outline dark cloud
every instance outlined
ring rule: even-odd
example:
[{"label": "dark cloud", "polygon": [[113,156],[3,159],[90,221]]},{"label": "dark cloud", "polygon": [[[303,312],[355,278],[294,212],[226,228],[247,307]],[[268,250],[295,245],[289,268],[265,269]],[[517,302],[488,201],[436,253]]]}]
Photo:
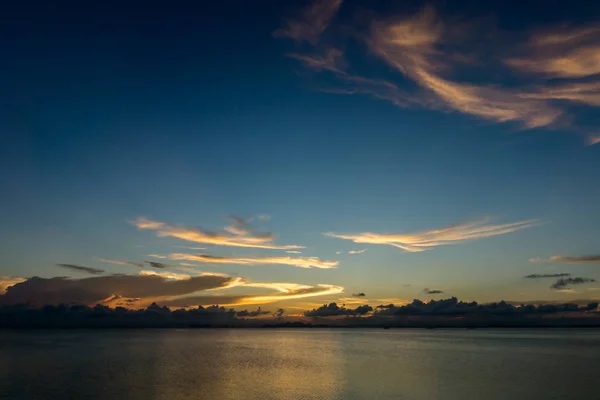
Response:
[{"label": "dark cloud", "polygon": [[372,307],[368,305],[361,305],[354,309],[344,308],[346,307],[340,307],[335,303],[329,303],[331,304],[326,304],[316,309],[304,312],[304,316],[309,317],[320,317],[343,316],[361,316],[373,311]]},{"label": "dark cloud", "polygon": [[552,278],[568,277],[572,274],[566,273],[556,273],[552,274],[532,274],[525,276],[524,277],[524,278],[531,279]]},{"label": "dark cloud", "polygon": [[231,277],[211,275],[202,275],[183,280],[169,280],[164,277],[156,275],[112,275],[108,276],[94,277],[79,279],[71,279],[62,277],[48,278],[33,277],[6,289],[6,294],[0,297],[0,304],[29,304],[37,306],[42,306],[52,304],[78,304],[93,305],[117,298],[158,298],[166,296],[178,296],[193,293],[198,291],[225,287],[236,279]]},{"label": "dark cloud", "polygon": [[358,292],[360,293],[356,293],[352,294],[352,296],[357,297],[364,297],[367,295],[363,292]]},{"label": "dark cloud", "polygon": [[556,289],[563,289],[570,285],[575,285],[587,283],[591,282],[595,282],[595,280],[590,278],[586,278],[578,277],[573,278],[569,277],[570,278],[564,278],[558,279],[555,283],[551,285],[551,288]]},{"label": "dark cloud", "polygon": [[105,271],[101,269],[94,268],[71,264],[56,264],[56,266],[57,266],[68,269],[81,272],[84,272],[95,275],[103,274]]},{"label": "dark cloud", "polygon": [[159,262],[149,261],[144,261],[153,268],[162,269],[173,267],[171,265]]},{"label": "dark cloud", "polygon": [[442,294],[445,293],[441,290],[437,289],[433,289],[425,288],[423,291],[424,293],[429,294]]}]

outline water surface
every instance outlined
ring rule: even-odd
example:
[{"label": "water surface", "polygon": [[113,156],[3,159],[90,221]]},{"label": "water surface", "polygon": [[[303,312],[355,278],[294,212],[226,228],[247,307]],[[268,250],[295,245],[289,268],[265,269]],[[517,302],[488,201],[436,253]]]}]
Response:
[{"label": "water surface", "polygon": [[481,400],[512,399],[592,399],[598,396],[600,373],[600,331],[594,329],[496,330],[439,330],[285,329],[197,329],[193,330],[90,330],[68,331],[0,331],[0,398],[12,399],[106,399],[215,400],[226,399],[265,400],[277,399],[302,400],[356,399]]}]

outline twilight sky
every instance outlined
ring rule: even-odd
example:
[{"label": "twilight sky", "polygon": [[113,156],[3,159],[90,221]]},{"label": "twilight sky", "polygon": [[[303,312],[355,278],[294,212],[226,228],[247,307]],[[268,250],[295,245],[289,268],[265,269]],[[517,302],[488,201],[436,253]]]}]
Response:
[{"label": "twilight sky", "polygon": [[152,301],[176,307],[202,304],[241,305],[252,304],[303,310],[331,301],[348,304],[394,303],[451,296],[473,301],[568,301],[600,298],[600,229],[600,3],[591,1],[559,2],[533,1],[447,2],[330,0],[253,2],[230,0],[156,5],[151,2],[77,2],[57,7],[46,2],[2,5],[0,29],[1,70],[0,145],[0,287],[6,302],[28,301],[39,304],[69,302],[145,305]]}]

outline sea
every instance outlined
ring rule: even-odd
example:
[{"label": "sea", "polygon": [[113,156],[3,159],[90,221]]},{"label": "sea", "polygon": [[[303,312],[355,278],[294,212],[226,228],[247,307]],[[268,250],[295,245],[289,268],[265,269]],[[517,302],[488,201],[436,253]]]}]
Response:
[{"label": "sea", "polygon": [[600,399],[600,330],[596,329],[307,329],[185,329],[0,331],[0,399],[90,399],[223,400],[230,399],[259,400],[402,399],[413,400],[499,400]]}]

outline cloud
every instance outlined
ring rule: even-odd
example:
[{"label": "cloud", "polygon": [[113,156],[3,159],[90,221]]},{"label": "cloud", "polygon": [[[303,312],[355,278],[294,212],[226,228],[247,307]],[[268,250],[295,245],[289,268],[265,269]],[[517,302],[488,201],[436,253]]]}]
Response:
[{"label": "cloud", "polygon": [[162,269],[173,267],[174,266],[167,264],[158,262],[148,261],[144,261],[153,268]]},{"label": "cloud", "polygon": [[149,257],[151,257],[159,259],[167,259],[168,257],[163,255],[153,254],[148,254]]},{"label": "cloud", "polygon": [[356,293],[352,294],[352,296],[357,297],[364,297],[367,295],[363,292],[358,292],[360,293]]},{"label": "cloud", "polygon": [[14,277],[0,276],[0,295],[3,295],[6,291],[7,288],[13,286],[18,283],[25,281],[26,279],[18,277]]},{"label": "cloud", "polygon": [[600,142],[600,135],[596,136],[590,135],[588,138],[588,145],[592,145],[599,144]]},{"label": "cloud", "polygon": [[180,245],[175,245],[172,247],[183,248],[193,250],[206,250],[206,248],[204,247],[186,246]]},{"label": "cloud", "polygon": [[167,279],[178,280],[186,280],[191,278],[191,275],[185,274],[180,274],[172,272],[166,271],[157,271],[147,270],[143,270],[139,272],[139,275],[147,276],[151,275],[152,276],[158,276],[163,277]]},{"label": "cloud", "polygon": [[271,219],[271,216],[267,214],[261,214],[257,216],[257,219],[261,221],[267,221]]},{"label": "cloud", "polygon": [[186,263],[182,262],[184,263],[180,263],[178,264],[182,266],[193,267],[200,267],[200,265],[190,263]]},{"label": "cloud", "polygon": [[107,263],[118,265],[126,265],[136,266],[142,268],[144,267],[144,263],[138,262],[122,261],[109,259],[99,258],[100,261]]},{"label": "cloud", "polygon": [[285,27],[274,32],[274,36],[279,37],[284,37],[292,39],[298,42],[304,41],[316,44],[320,36],[327,28],[330,22],[337,13],[342,3],[342,0],[314,0],[308,7],[303,10],[298,18],[285,21]]},{"label": "cloud", "polygon": [[293,245],[277,245],[272,243],[274,236],[271,232],[260,233],[248,228],[247,222],[237,217],[230,216],[228,217],[234,221],[233,225],[226,227],[227,232],[215,232],[205,231],[199,228],[191,228],[180,226],[170,226],[161,222],[151,221],[145,218],[141,217],[136,220],[131,222],[140,229],[147,229],[156,230],[159,237],[172,237],[192,242],[222,246],[284,250],[291,250],[304,248],[303,246]]},{"label": "cloud", "polygon": [[562,112],[554,108],[545,102],[519,96],[519,91],[488,85],[461,83],[442,77],[441,73],[450,70],[448,63],[448,55],[443,52],[443,45],[452,40],[453,33],[438,16],[433,7],[425,7],[417,15],[392,21],[377,21],[373,23],[372,34],[369,43],[372,50],[392,67],[427,91],[425,96],[432,96],[431,107],[436,108],[443,107],[497,122],[520,121],[528,128],[547,126],[555,122]]},{"label": "cloud", "polygon": [[577,257],[559,256],[551,256],[549,260],[551,262],[557,262],[574,264],[581,263],[600,263],[600,255],[584,256]]},{"label": "cloud", "polygon": [[291,250],[287,250],[286,253],[293,254],[302,254],[302,252],[300,251]]},{"label": "cloud", "polygon": [[95,268],[71,264],[56,264],[56,266],[80,272],[84,272],[95,275],[102,274],[105,272],[104,270]]},{"label": "cloud", "polygon": [[566,273],[553,273],[551,274],[531,274],[524,277],[524,278],[531,279],[554,278],[558,278],[571,276],[570,275],[572,274]]},{"label": "cloud", "polygon": [[590,278],[574,277],[575,278],[570,277],[568,278],[561,278],[556,281],[552,286],[551,284],[551,288],[559,290],[564,289],[568,286],[571,285],[577,285],[591,282],[595,282],[595,280]]},{"label": "cloud", "polygon": [[348,254],[354,255],[357,254],[361,254],[367,251],[367,249],[362,249],[364,250],[354,250],[348,251]]},{"label": "cloud", "polygon": [[465,241],[495,236],[515,232],[520,230],[538,225],[537,220],[528,220],[505,224],[495,225],[488,225],[489,219],[482,220],[458,224],[442,228],[410,234],[384,234],[367,232],[356,234],[342,234],[329,232],[324,234],[326,236],[353,241],[355,243],[363,243],[387,245],[393,246],[408,252],[420,252],[444,245],[458,244]]},{"label": "cloud", "polygon": [[292,53],[287,54],[288,57],[298,61],[308,68],[318,72],[327,71],[342,75],[338,78],[353,79],[343,71],[345,63],[342,50],[334,48],[330,48],[325,51],[323,55],[311,55]]},{"label": "cloud", "polygon": [[229,305],[252,304],[264,304],[286,300],[338,294],[343,292],[343,287],[334,285],[322,284],[311,286],[292,283],[246,283],[243,285],[247,287],[264,288],[274,290],[278,293],[272,294],[240,295],[232,296],[195,296],[183,297],[166,301],[160,303],[170,307],[187,307],[199,304],[212,304]]},{"label": "cloud", "polygon": [[344,316],[363,316],[373,311],[372,307],[368,305],[360,305],[354,309],[342,307],[340,307],[335,303],[331,303],[322,306],[316,309],[304,312],[304,316],[309,317],[321,317]]},{"label": "cloud", "polygon": [[539,258],[541,257],[532,258],[528,261],[535,263],[540,262],[555,262],[572,264],[593,263],[600,263],[600,255],[582,256],[566,256],[556,255],[547,259]]},{"label": "cloud", "polygon": [[532,36],[529,42],[524,48],[527,53],[525,57],[510,58],[505,61],[507,65],[525,72],[542,74],[550,78],[582,78],[600,74],[600,28],[596,26],[538,33]]},{"label": "cloud", "polygon": [[177,296],[228,286],[238,278],[208,274],[204,274],[186,279],[175,280],[156,275],[148,275],[152,272],[148,271],[141,275],[114,275],[84,278],[80,279],[71,279],[62,277],[48,278],[33,277],[7,288],[6,294],[0,297],[0,304],[23,304],[28,303],[35,306],[42,306],[50,304],[76,304],[93,305],[106,302],[116,298],[137,298],[149,301],[153,299]]},{"label": "cloud", "polygon": [[[600,107],[600,84],[596,82],[582,82],[576,80],[597,78],[600,73],[600,29],[596,26],[564,29],[558,28],[534,34],[525,44],[514,43],[514,34],[504,36],[500,34],[483,38],[477,33],[482,29],[474,23],[456,19],[442,18],[432,6],[425,6],[417,13],[407,16],[394,16],[387,13],[381,19],[371,12],[366,19],[364,9],[353,22],[367,22],[369,27],[345,25],[334,40],[322,43],[311,53],[288,53],[310,71],[332,74],[336,79],[332,85],[331,80],[320,90],[331,93],[367,95],[388,101],[399,107],[421,107],[443,111],[455,111],[498,123],[515,122],[525,129],[542,128],[567,128],[581,134],[582,129],[574,125],[573,110],[564,101]],[[401,88],[389,78],[367,77],[356,72],[357,61],[349,69],[341,40],[358,39],[365,43],[369,52],[393,68],[402,84]],[[492,64],[489,79],[479,73],[477,81],[455,80],[456,76],[470,76],[469,67],[477,66],[480,73],[482,64]],[[596,134],[588,135],[588,144],[600,142]],[[505,70],[507,77],[499,76],[497,70]],[[486,47],[480,46],[482,39],[488,40]],[[494,58],[489,55],[489,48],[494,48]],[[519,85],[514,84],[516,73]]]},{"label": "cloud", "polygon": [[437,289],[433,289],[425,288],[423,291],[423,293],[430,294],[440,294],[445,293],[441,290]]},{"label": "cloud", "polygon": [[272,257],[254,257],[248,256],[244,257],[228,256],[196,255],[180,253],[172,253],[169,257],[174,260],[185,260],[206,263],[227,264],[250,265],[264,265],[268,264],[287,265],[302,268],[318,268],[325,269],[336,268],[339,262],[335,261],[323,261],[317,258],[295,257],[284,256]]}]

